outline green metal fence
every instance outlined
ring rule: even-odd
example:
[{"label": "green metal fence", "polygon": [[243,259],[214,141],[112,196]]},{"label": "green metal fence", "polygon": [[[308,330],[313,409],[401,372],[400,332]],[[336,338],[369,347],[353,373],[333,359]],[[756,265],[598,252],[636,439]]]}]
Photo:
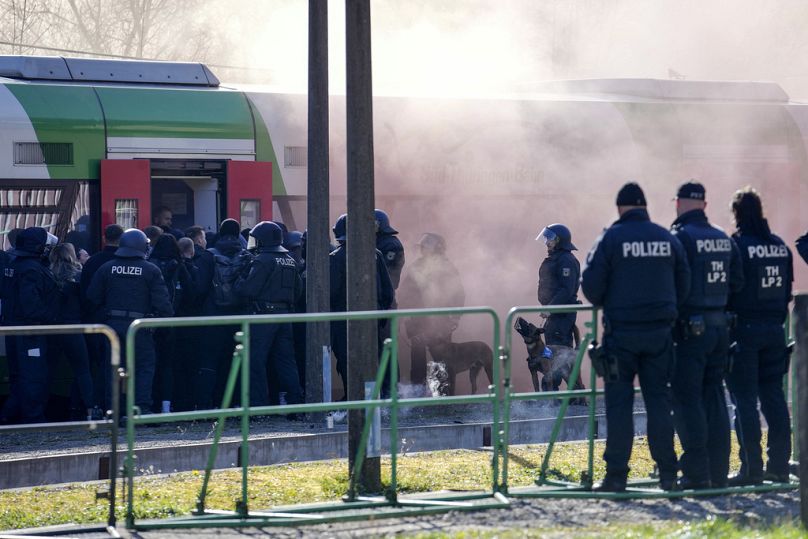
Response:
[{"label": "green metal fence", "polygon": [[[501,330],[496,312],[490,308],[438,309],[228,317],[146,319],[134,321],[127,335],[127,456],[124,468],[127,485],[126,526],[133,529],[180,528],[220,526],[292,525],[434,513],[450,510],[471,510],[508,506],[508,496],[532,497],[663,498],[794,489],[798,484],[766,484],[751,487],[665,492],[658,489],[654,478],[632,481],[624,493],[599,493],[591,491],[594,472],[597,397],[604,393],[597,388],[595,372],[591,370],[587,390],[514,393],[511,382],[513,347],[512,321],[521,313],[559,313],[578,312],[586,315],[584,332],[569,379],[575,381],[581,371],[587,345],[598,338],[598,310],[586,304],[548,307],[516,307],[510,310],[505,322],[504,346],[500,347]],[[381,318],[391,320],[391,336],[383,346],[374,393],[371,400],[255,407],[249,406],[249,328],[255,324],[375,320]],[[289,507],[267,511],[256,511],[248,506],[249,444],[249,417],[257,415],[330,412],[336,410],[365,410],[365,420],[347,495],[343,502]],[[434,406],[485,403],[492,405],[492,425],[491,488],[483,492],[423,497],[403,497],[398,491],[398,420],[400,408],[410,406]],[[140,415],[134,404],[135,371],[134,340],[137,332],[152,328],[225,325],[239,325],[237,343],[221,409],[167,414]],[[398,321],[403,318],[430,316],[454,316],[472,314],[488,315],[492,322],[493,366],[494,379],[487,394],[451,397],[401,399],[398,393]],[[138,425],[204,419],[218,420],[194,515],[160,521],[136,521],[134,516],[135,430]],[[561,403],[539,473],[534,487],[509,488],[508,475],[511,411],[514,401],[560,399]],[[586,399],[588,408],[588,448],[587,469],[582,471],[579,483],[548,478],[550,458],[572,398]],[[207,508],[206,496],[224,423],[227,418],[241,418],[241,496],[232,511]],[[373,409],[386,408],[390,414],[390,446],[391,480],[382,496],[362,496],[357,491],[357,473],[361,472]],[[230,408],[238,376],[241,380],[241,407]],[[390,377],[390,399],[379,399],[379,392],[385,376]]]},{"label": "green metal fence", "polygon": [[[493,308],[464,308],[305,314],[260,315],[237,317],[221,317],[146,319],[137,320],[130,326],[126,341],[127,359],[127,456],[124,468],[127,485],[126,524],[131,529],[180,528],[215,526],[285,525],[369,518],[371,513],[376,517],[434,513],[444,511],[506,507],[509,501],[498,491],[499,465],[503,449],[500,436],[494,441],[491,463],[491,488],[483,492],[426,497],[403,497],[398,491],[397,473],[398,461],[398,418],[401,407],[485,403],[492,405],[494,426],[501,425],[501,405],[499,388],[501,384],[500,361],[497,355],[500,345],[500,320]],[[390,319],[391,335],[383,347],[372,400],[251,407],[249,403],[249,350],[251,325],[259,324],[373,320]],[[287,508],[282,511],[256,511],[248,506],[249,444],[250,416],[318,413],[337,410],[366,410],[362,434],[350,480],[350,488],[344,502]],[[154,328],[227,325],[240,325],[235,351],[220,410],[141,415],[135,405],[135,339],[137,332]],[[412,317],[476,315],[486,315],[491,319],[494,380],[487,394],[449,397],[401,399],[398,394],[398,320]],[[217,424],[194,516],[161,521],[137,522],[134,509],[135,429],[140,425],[216,418]],[[217,510],[206,507],[206,494],[226,418],[241,418],[241,498],[235,502],[235,510]],[[356,488],[371,423],[371,411],[378,408],[389,408],[391,477],[390,483],[383,496],[360,496]],[[241,407],[230,408],[237,377],[241,379]],[[390,399],[379,399],[379,393],[385,375],[390,379]]]},{"label": "green metal fence", "polygon": [[94,430],[101,424],[108,425],[110,429],[109,492],[108,514],[106,526],[74,527],[70,530],[60,531],[49,531],[43,535],[54,536],[83,532],[88,533],[99,531],[106,533],[113,537],[120,537],[116,530],[117,523],[116,510],[116,492],[118,465],[117,457],[119,432],[117,419],[119,415],[121,377],[123,373],[120,367],[120,342],[116,333],[109,326],[98,324],[73,324],[69,325],[17,326],[0,327],[0,336],[41,336],[75,334],[100,334],[107,338],[110,344],[111,390],[111,419],[104,421],[79,421],[66,423],[46,423],[4,426],[0,428],[0,435],[12,432],[33,432],[79,430]]}]

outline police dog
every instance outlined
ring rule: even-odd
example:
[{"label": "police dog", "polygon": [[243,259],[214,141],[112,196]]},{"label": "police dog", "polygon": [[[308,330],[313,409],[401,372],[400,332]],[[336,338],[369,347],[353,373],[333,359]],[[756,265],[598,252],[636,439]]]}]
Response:
[{"label": "police dog", "polygon": [[477,377],[481,369],[485,371],[489,384],[493,382],[493,355],[491,347],[482,341],[474,341],[458,343],[451,342],[451,334],[437,336],[429,343],[428,348],[434,362],[442,363],[445,367],[448,379],[446,383],[447,389],[447,395],[451,396],[455,395],[455,379],[458,374],[468,370],[471,384],[471,394],[477,394]]},{"label": "police dog", "polygon": [[[562,380],[566,383],[568,390],[572,385],[569,379],[577,354],[577,350],[568,346],[558,345],[546,345],[543,338],[544,328],[538,327],[518,316],[513,327],[522,337],[528,352],[527,360],[535,392],[557,390]],[[573,335],[576,346],[580,346],[580,334],[578,328],[573,325]],[[572,389],[585,389],[580,373]],[[570,404],[585,404],[584,399],[571,399]],[[551,357],[545,357],[545,347],[551,350]],[[538,373],[543,375],[540,383]]]}]

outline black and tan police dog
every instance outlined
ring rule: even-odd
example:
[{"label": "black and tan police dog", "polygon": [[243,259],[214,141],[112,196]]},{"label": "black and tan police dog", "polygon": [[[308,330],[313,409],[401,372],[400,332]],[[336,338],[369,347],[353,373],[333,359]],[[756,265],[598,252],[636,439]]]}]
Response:
[{"label": "black and tan police dog", "polygon": [[446,393],[451,396],[455,395],[455,379],[458,374],[468,370],[471,384],[471,394],[477,394],[477,384],[476,380],[480,370],[484,370],[490,384],[493,380],[493,352],[489,345],[480,341],[461,342],[459,343],[451,342],[451,334],[438,336],[431,340],[428,347],[434,361],[443,364],[446,369]]},{"label": "black and tan police dog", "polygon": [[[578,351],[574,348],[561,345],[546,345],[543,338],[544,328],[538,327],[519,316],[515,321],[514,328],[522,337],[526,346],[528,354],[527,360],[535,392],[558,390],[562,379],[566,384],[568,389],[585,389],[579,372],[573,388],[569,379]],[[580,334],[577,327],[573,326],[573,335],[576,347],[580,345]],[[585,404],[585,399],[571,399],[570,404]],[[549,358],[545,351],[545,347],[550,350]],[[543,375],[540,383],[538,373]]]}]

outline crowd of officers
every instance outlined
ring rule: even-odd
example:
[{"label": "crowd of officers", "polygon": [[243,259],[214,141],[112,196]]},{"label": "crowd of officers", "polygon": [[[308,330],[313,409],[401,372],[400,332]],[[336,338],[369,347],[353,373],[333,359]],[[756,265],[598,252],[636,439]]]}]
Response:
[{"label": "crowd of officers", "polygon": [[[690,180],[675,195],[677,218],[669,229],[650,222],[644,194],[638,183],[626,183],[616,197],[619,219],[604,230],[589,253],[582,273],[568,227],[558,224],[547,226],[539,235],[549,251],[539,270],[538,300],[543,305],[576,305],[579,286],[587,300],[603,310],[603,342],[589,351],[593,366],[604,379],[608,433],[605,454],[607,475],[594,489],[601,491],[625,490],[633,439],[634,379],[638,376],[647,414],[648,443],[664,490],[750,485],[789,480],[790,418],[781,380],[789,368],[789,350],[783,328],[792,294],[792,251],[769,228],[758,192],[748,187],[735,193],[731,205],[737,230],[730,236],[707,220],[705,186]],[[132,320],[147,317],[305,313],[305,235],[268,220],[242,232],[237,221],[227,218],[213,237],[198,226],[182,232],[172,228],[170,210],[158,208],[153,226],[143,231],[111,225],[104,230],[105,247],[81,265],[72,244],[59,244],[41,227],[15,231],[13,249],[0,255],[3,270],[2,323],[8,326],[101,322],[113,328],[122,341]],[[135,401],[142,413],[213,408],[220,400],[230,368],[237,326],[139,330],[136,341]],[[43,422],[48,395],[48,363],[54,349],[67,356],[75,376],[72,404],[75,418],[96,417],[109,406],[109,350],[101,336],[62,335],[6,337],[12,391],[0,415],[0,422]],[[396,290],[401,282],[404,307],[462,306],[466,298],[457,270],[445,256],[446,242],[439,234],[425,233],[419,242],[421,256],[401,281],[405,252],[386,213],[376,209],[377,238],[376,275],[378,310],[397,308]],[[250,331],[250,398],[253,405],[302,402],[305,385],[305,324],[257,324]],[[412,348],[411,379],[421,385],[426,379],[426,349],[435,338],[450,339],[458,320],[437,324],[417,318],[404,326]],[[331,311],[346,311],[346,214],[333,227],[336,242],[330,256]],[[575,313],[545,316],[546,344],[573,346]],[[346,322],[331,323],[332,349],[344,387],[348,378]],[[730,428],[724,386],[725,380],[735,408],[735,428],[740,446],[741,471],[729,479]],[[768,457],[764,471],[758,403],[768,425]],[[808,234],[796,242],[800,253],[808,262]],[[673,449],[676,430],[684,450],[680,460]],[[380,341],[390,332],[383,320],[379,326]]]},{"label": "crowd of officers", "polygon": [[[287,230],[282,223],[265,221],[242,231],[237,220],[225,219],[213,235],[197,225],[182,232],[172,227],[172,212],[163,206],[154,212],[154,224],[141,231],[110,224],[104,231],[104,247],[81,264],[72,243],[61,243],[40,226],[14,230],[8,237],[13,248],[0,253],[3,278],[0,293],[3,326],[17,326],[81,323],[105,323],[116,332],[123,343],[132,320],[147,317],[198,316],[228,316],[305,312],[306,233]],[[215,408],[221,401],[234,350],[237,325],[140,330],[136,336],[135,402],[142,414]],[[109,342],[101,335],[63,335],[55,336],[10,336],[5,338],[11,391],[0,413],[0,423],[32,423],[45,421],[49,379],[48,366],[61,354],[69,361],[74,380],[70,402],[70,419],[99,419],[110,404]],[[303,402],[305,383],[305,324],[272,324],[254,324],[250,331],[250,402],[254,406]],[[404,249],[384,210],[376,210],[377,240],[376,280],[379,310],[397,307],[395,296],[404,263]],[[423,249],[405,286],[420,303],[406,303],[407,307],[431,306],[443,300],[431,297],[430,285],[442,282],[434,269],[452,264],[445,259],[445,242],[438,234],[425,234],[420,243]],[[337,244],[330,247],[331,311],[347,311],[345,283],[346,269],[346,215],[341,215],[333,228]],[[344,390],[347,385],[347,339],[345,322],[332,322],[332,350]],[[426,356],[415,362],[415,371],[425,378]],[[384,322],[380,323],[380,340],[390,333]],[[411,328],[411,336],[418,341],[423,329]]]},{"label": "crowd of officers", "polygon": [[[585,297],[603,311],[603,340],[589,349],[593,367],[604,379],[607,429],[605,478],[593,488],[598,491],[615,492],[625,491],[633,442],[634,378],[638,378],[646,410],[648,442],[664,490],[717,488],[789,481],[791,445],[790,418],[782,381],[789,369],[790,353],[784,329],[792,293],[793,269],[791,250],[770,230],[759,194],[752,187],[737,191],[730,202],[736,229],[731,236],[708,222],[706,193],[703,185],[692,180],[680,186],[675,196],[677,217],[669,230],[650,221],[643,190],[634,182],[622,186],[616,200],[619,219],[602,232],[588,255],[581,275],[568,228],[558,224],[545,228],[539,236],[548,245],[548,256],[540,268],[539,299],[542,304],[576,304],[579,283]],[[551,315],[545,324],[547,341],[570,345],[574,315]],[[731,433],[724,386],[725,381],[735,409],[735,429],[740,447],[741,472],[728,478]],[[758,403],[768,425],[766,467],[763,461]],[[808,263],[808,234],[797,240],[798,251]],[[674,450],[674,432],[678,433],[684,451],[679,460]]]}]

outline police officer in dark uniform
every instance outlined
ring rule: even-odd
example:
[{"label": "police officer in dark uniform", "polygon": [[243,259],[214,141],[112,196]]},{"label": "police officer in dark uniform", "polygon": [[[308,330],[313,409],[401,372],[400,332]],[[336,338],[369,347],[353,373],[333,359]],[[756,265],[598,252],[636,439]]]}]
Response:
[{"label": "police officer in dark uniform", "polygon": [[403,245],[397,237],[398,231],[391,227],[389,217],[383,210],[374,209],[376,228],[376,247],[381,253],[389,274],[392,285],[394,290],[398,289],[400,281],[402,269],[405,263],[405,258]]},{"label": "police officer in dark uniform", "polygon": [[[330,304],[332,312],[347,312],[347,290],[346,286],[347,266],[347,251],[345,243],[347,239],[347,214],[342,214],[338,219],[333,228],[335,238],[339,245],[329,256],[330,280]],[[347,396],[347,325],[345,321],[332,321],[331,326],[331,338],[332,350],[336,358],[336,368],[341,377],[345,395]],[[389,310],[395,303],[395,292],[381,252],[376,249],[376,270],[377,310]],[[385,377],[385,385],[382,389],[383,396],[389,395],[389,377]],[[378,325],[382,326],[387,321],[380,321]],[[380,327],[380,336],[383,330]]]},{"label": "police officer in dark uniform", "polygon": [[[547,256],[542,263],[539,270],[538,287],[538,300],[543,305],[567,305],[579,303],[577,298],[580,276],[580,264],[571,252],[577,249],[571,241],[571,234],[568,228],[562,224],[552,224],[542,230],[536,240],[543,240],[547,248]],[[577,317],[575,312],[569,313],[548,315],[544,326],[546,343],[573,347],[573,328]]]},{"label": "police officer in dark uniform", "polygon": [[[789,458],[791,451],[790,417],[783,389],[783,376],[788,372],[789,362],[783,325],[786,319],[792,292],[793,268],[792,253],[780,238],[772,233],[764,216],[760,198],[754,189],[746,188],[736,192],[732,201],[732,209],[737,229],[733,236],[740,250],[745,279],[743,288],[730,296],[729,309],[737,314],[737,323],[731,336],[736,345],[727,382],[735,408],[735,427],[740,446],[741,469],[739,474],[728,479],[731,486],[760,484],[764,479],[786,483],[789,479]],[[768,425],[768,463],[764,474],[761,446],[761,429],[757,401]]]},{"label": "police officer in dark uniform", "polygon": [[[15,249],[10,253],[15,257],[10,266],[10,271],[6,274],[10,279],[10,287],[3,303],[4,326],[43,325],[55,323],[58,312],[58,291],[56,283],[47,263],[46,249],[48,234],[44,228],[28,227],[17,236]],[[45,336],[14,336],[16,355],[13,359],[16,382],[11,388],[10,402],[16,405],[16,410],[8,409],[3,415],[9,414],[5,421],[12,420],[15,412],[22,423],[35,423],[45,421],[45,408],[48,398],[47,340]]]},{"label": "police officer in dark uniform", "polygon": [[[275,222],[263,221],[255,226],[249,234],[256,240],[257,254],[250,264],[248,273],[238,278],[233,286],[236,293],[248,300],[252,306],[254,314],[280,314],[293,313],[295,304],[302,292],[302,284],[294,260],[282,246],[283,231]],[[279,389],[286,392],[286,403],[295,404],[302,402],[302,395],[294,353],[292,329],[290,323],[272,324],[253,324],[250,329],[250,404],[254,406],[269,405],[269,393],[267,383],[267,361],[273,362],[279,379]]]},{"label": "police officer in dark uniform", "polygon": [[677,306],[689,295],[690,271],[681,243],[664,228],[650,221],[643,191],[637,183],[627,183],[620,189],[616,201],[620,218],[603,232],[588,255],[586,267],[583,272],[582,289],[587,299],[594,305],[604,309],[604,328],[603,349],[607,368],[601,371],[605,376],[605,396],[608,433],[604,457],[607,467],[606,478],[594,489],[598,491],[625,491],[634,431],[633,426],[634,378],[638,374],[647,414],[648,439],[652,457],[658,466],[661,488],[670,490],[676,487],[677,462],[673,444],[674,431],[671,410],[669,383],[674,361],[672,326],[677,316]]},{"label": "police officer in dark uniform", "polygon": [[729,338],[726,306],[730,293],[740,291],[744,281],[743,270],[737,245],[723,230],[710,224],[704,211],[706,204],[704,186],[698,182],[688,181],[680,187],[675,198],[677,217],[672,226],[672,232],[683,245],[691,270],[690,294],[679,310],[679,316],[674,332],[677,358],[672,383],[673,404],[675,425],[684,450],[680,463],[682,474],[679,485],[682,489],[725,488],[729,469],[730,431],[723,382],[728,360]]},{"label": "police officer in dark uniform", "polygon": [[[145,259],[148,249],[148,237],[139,229],[128,229],[120,238],[114,259],[103,264],[93,276],[87,291],[87,299],[102,309],[106,318],[105,323],[115,331],[123,345],[129,326],[133,320],[150,316],[169,317],[174,314],[167,288],[160,269]],[[135,403],[143,414],[152,413],[152,386],[155,373],[156,359],[153,337],[149,330],[141,330],[136,333],[135,348],[136,357],[135,368]]]}]

